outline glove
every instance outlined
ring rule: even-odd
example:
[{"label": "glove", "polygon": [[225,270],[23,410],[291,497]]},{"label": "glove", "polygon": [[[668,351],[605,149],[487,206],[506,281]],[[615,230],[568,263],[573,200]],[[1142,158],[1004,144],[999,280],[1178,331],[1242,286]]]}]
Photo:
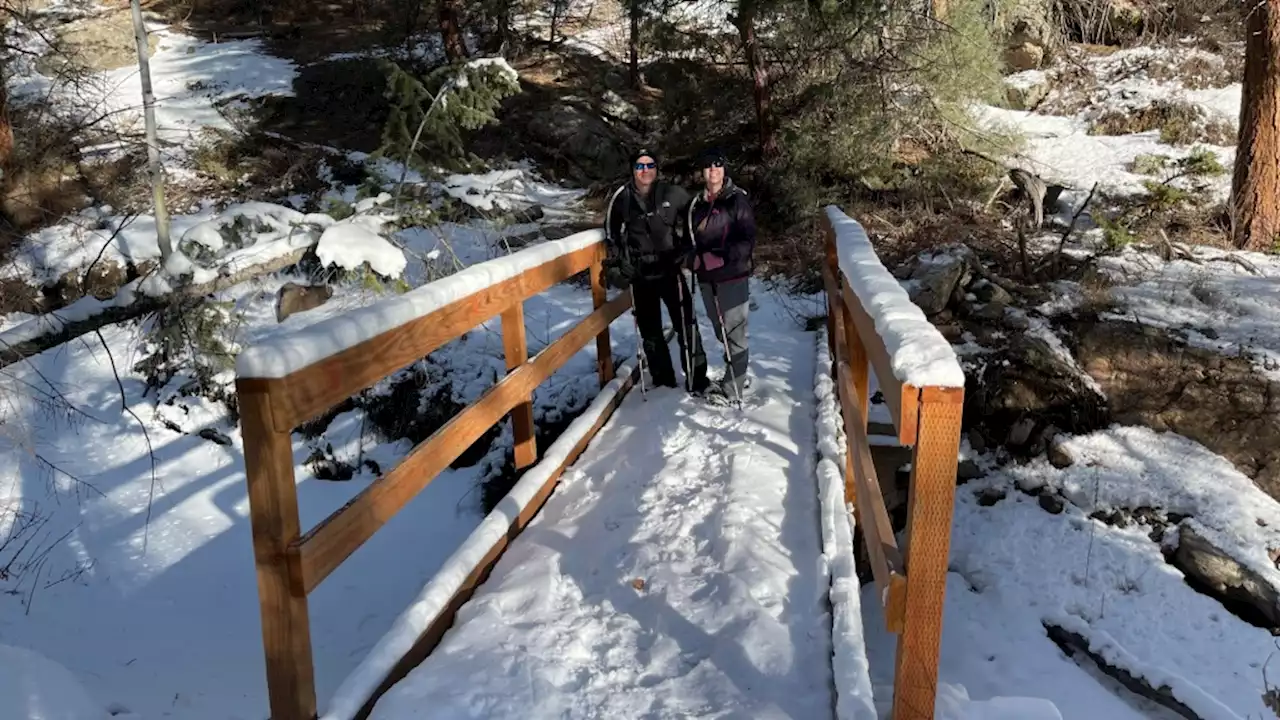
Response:
[{"label": "glove", "polygon": [[720,253],[713,251],[708,251],[697,254],[694,259],[694,270],[714,270],[721,267],[725,264],[725,260]]},{"label": "glove", "polygon": [[624,258],[615,258],[611,257],[604,260],[602,264],[604,278],[607,284],[619,290],[624,290],[629,287],[636,274],[635,268]]}]

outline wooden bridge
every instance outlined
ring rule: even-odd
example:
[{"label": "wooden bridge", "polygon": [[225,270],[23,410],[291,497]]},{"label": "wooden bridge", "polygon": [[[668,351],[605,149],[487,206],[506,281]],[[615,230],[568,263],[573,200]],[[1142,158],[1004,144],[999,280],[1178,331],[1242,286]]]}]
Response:
[{"label": "wooden bridge", "polygon": [[[271,717],[275,720],[310,720],[318,715],[307,595],[490,428],[512,417],[515,467],[527,470],[511,497],[519,511],[490,516],[468,541],[470,571],[440,581],[443,590],[430,619],[417,626],[415,642],[365,680],[359,703],[345,716],[368,717],[379,698],[421,663],[452,629],[458,609],[471,598],[554,491],[560,478],[598,435],[611,433],[611,417],[639,375],[633,362],[615,373],[609,326],[630,308],[629,291],[609,296],[601,275],[605,252],[601,233],[593,231],[536,246],[477,266],[362,311],[357,321],[327,320],[305,330],[306,338],[284,336],[245,351],[238,368],[237,388],[243,428]],[[854,514],[890,631],[898,636],[891,716],[896,720],[933,718],[964,382],[927,383],[919,379],[954,378],[960,371],[932,375],[915,360],[921,349],[950,348],[922,314],[902,313],[905,294],[875,257],[861,227],[834,208],[828,208],[824,277],[828,330],[845,440],[845,505]],[[508,375],[314,528],[300,528],[292,443],[294,429],[494,317],[500,317]],[[536,445],[532,397],[535,388],[594,341],[601,394],[555,445],[541,453]],[[872,379],[884,396],[898,444],[912,450],[906,526],[901,547],[891,526],[867,433]],[[584,273],[589,277],[594,310],[534,357],[528,355],[523,301]],[[933,369],[956,361],[950,355],[933,361]],[[344,717],[332,708],[325,717]]]}]

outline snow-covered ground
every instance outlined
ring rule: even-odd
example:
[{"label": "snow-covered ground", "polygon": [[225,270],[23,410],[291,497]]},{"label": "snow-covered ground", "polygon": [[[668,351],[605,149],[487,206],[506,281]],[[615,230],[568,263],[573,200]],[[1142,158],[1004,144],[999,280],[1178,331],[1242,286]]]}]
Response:
[{"label": "snow-covered ground", "polygon": [[[742,411],[709,406],[678,389],[650,389],[647,397],[634,390],[563,481],[544,509],[509,550],[430,658],[378,702],[373,717],[699,717],[808,718],[826,715],[832,705],[826,577],[822,572],[815,474],[812,338],[757,284],[759,308],[751,317],[753,387]],[[712,343],[712,328],[703,316],[701,333]]]},{"label": "snow-covered ground", "polygon": [[[1166,562],[1149,525],[1136,522],[1123,529],[1089,517],[1095,511],[1146,506],[1193,516],[1190,522],[1273,579],[1277,572],[1265,552],[1275,539],[1280,507],[1219,457],[1178,435],[1128,427],[1116,427],[1070,440],[1065,447],[1077,457],[1076,465],[1061,471],[1043,461],[999,471],[958,488],[944,632],[941,681],[963,685],[974,698],[1018,693],[1052,701],[1063,719],[1178,717],[1067,660],[1045,633],[1044,622],[1084,635],[1109,661],[1156,686],[1168,685],[1176,698],[1206,720],[1267,717],[1261,668],[1276,649],[1271,633],[1244,622],[1187,584],[1181,573]],[[892,638],[885,637],[869,585],[862,599],[877,691],[890,679]],[[1051,515],[1027,492],[1043,486],[1061,490],[1068,501],[1062,514]]]},{"label": "snow-covered ground", "polygon": [[[1103,56],[1085,58],[1082,64],[1100,83],[1079,103],[1085,106],[1071,115],[1051,114],[1050,110],[1030,112],[982,105],[974,108],[974,117],[985,126],[1015,129],[1027,143],[1014,163],[1070,190],[1062,197],[1082,199],[1096,181],[1101,192],[1113,195],[1144,193],[1142,181],[1151,177],[1132,171],[1131,165],[1140,155],[1161,154],[1175,160],[1184,157],[1198,147],[1212,151],[1226,169],[1233,165],[1235,146],[1200,143],[1175,146],[1162,141],[1160,129],[1124,135],[1091,134],[1090,128],[1096,119],[1107,114],[1131,115],[1158,102],[1184,104],[1198,109],[1202,122],[1214,122],[1235,130],[1240,107],[1241,87],[1239,82],[1207,87],[1190,87],[1174,73],[1155,73],[1151,67],[1164,67],[1187,61],[1198,52],[1183,48],[1160,48],[1138,47]],[[1051,109],[1060,94],[1085,92],[1071,87],[1058,89],[1059,74],[1067,75],[1075,69],[1070,64],[1048,71],[1032,70],[1011,77],[1008,83],[1019,87],[1047,84],[1051,87],[1046,103]],[[1213,179],[1208,187],[1216,199],[1225,199],[1230,187],[1230,175]],[[1209,55],[1202,64],[1222,63],[1222,59]]]}]

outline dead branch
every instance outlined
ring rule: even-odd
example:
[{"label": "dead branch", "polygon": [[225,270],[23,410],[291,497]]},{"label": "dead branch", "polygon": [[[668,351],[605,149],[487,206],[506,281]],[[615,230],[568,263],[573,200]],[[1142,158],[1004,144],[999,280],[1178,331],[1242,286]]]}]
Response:
[{"label": "dead branch", "polygon": [[1055,276],[1059,276],[1060,265],[1060,261],[1066,242],[1074,230],[1079,219],[1091,201],[1099,184],[1095,182],[1089,193],[1083,202],[1073,215],[1066,230],[1062,235],[1053,262]]},{"label": "dead branch", "polygon": [[301,261],[310,248],[301,248],[284,256],[222,276],[210,282],[180,287],[169,294],[158,297],[145,296],[126,306],[107,305],[83,320],[63,321],[56,312],[30,320],[6,332],[16,331],[36,323],[49,324],[52,316],[55,329],[33,338],[12,344],[3,342],[4,333],[0,333],[0,369],[8,366],[69,341],[107,326],[142,317],[176,302],[198,298],[224,290],[256,277],[281,270]]}]

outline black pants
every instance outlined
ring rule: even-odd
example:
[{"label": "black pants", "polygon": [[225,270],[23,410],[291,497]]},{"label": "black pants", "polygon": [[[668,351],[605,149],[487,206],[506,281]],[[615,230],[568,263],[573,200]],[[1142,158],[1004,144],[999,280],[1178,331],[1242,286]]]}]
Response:
[{"label": "black pants", "polygon": [[654,384],[673,387],[677,384],[668,346],[664,340],[661,307],[664,303],[675,328],[681,354],[681,364],[688,388],[699,392],[707,386],[707,362],[694,314],[691,292],[682,272],[677,270],[659,277],[636,279],[632,284],[635,315],[641,337],[643,350]]}]

